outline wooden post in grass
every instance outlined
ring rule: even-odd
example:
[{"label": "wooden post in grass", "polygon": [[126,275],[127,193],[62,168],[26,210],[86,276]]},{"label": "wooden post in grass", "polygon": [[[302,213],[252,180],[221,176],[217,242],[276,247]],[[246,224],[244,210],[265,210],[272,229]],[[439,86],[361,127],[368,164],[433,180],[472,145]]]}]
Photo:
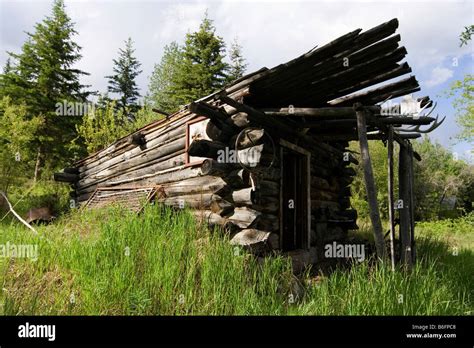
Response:
[{"label": "wooden post in grass", "polygon": [[412,266],[411,233],[411,228],[410,213],[411,209],[410,188],[410,172],[409,151],[408,146],[400,146],[399,157],[399,198],[402,202],[402,206],[399,207],[399,218],[400,222],[399,226],[400,246],[401,244],[400,256],[400,260],[409,270]]},{"label": "wooden post in grass", "polygon": [[392,271],[396,270],[395,269],[395,249],[394,245],[395,239],[395,231],[394,208],[394,196],[393,187],[394,183],[393,162],[393,127],[390,125],[388,133],[387,147],[388,165],[388,207],[389,217],[390,239],[390,243],[391,261]]},{"label": "wooden post in grass", "polygon": [[369,205],[370,216],[372,224],[377,253],[378,257],[382,259],[386,259],[385,245],[377,199],[377,191],[372,168],[368,145],[366,116],[367,118],[368,113],[360,103],[355,103],[353,107],[356,112],[358,133],[361,156],[363,166],[365,185],[366,186],[367,198]]},{"label": "wooden post in grass", "polygon": [[415,264],[416,260],[415,234],[415,230],[414,201],[414,179],[413,156],[413,149],[410,143],[408,149],[409,180],[409,184],[410,212],[410,236],[411,256],[412,264]]}]

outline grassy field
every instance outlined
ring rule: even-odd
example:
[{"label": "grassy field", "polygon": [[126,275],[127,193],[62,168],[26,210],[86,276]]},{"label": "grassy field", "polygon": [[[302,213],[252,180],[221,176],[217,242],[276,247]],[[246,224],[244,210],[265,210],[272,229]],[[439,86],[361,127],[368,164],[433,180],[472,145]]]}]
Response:
[{"label": "grassy field", "polygon": [[61,218],[52,225],[38,227],[39,237],[15,222],[0,224],[0,244],[38,244],[38,260],[23,258],[0,258],[0,313],[10,315],[274,315],[473,315],[474,238],[473,233],[473,217],[454,220],[419,224],[417,241],[419,262],[410,274],[400,270],[391,272],[389,265],[377,264],[368,260],[329,274],[293,276],[287,259],[277,256],[260,261],[234,247],[217,231],[211,231],[196,223],[188,212],[177,213],[165,208],[149,206],[140,217],[119,208],[86,212],[73,212]]}]

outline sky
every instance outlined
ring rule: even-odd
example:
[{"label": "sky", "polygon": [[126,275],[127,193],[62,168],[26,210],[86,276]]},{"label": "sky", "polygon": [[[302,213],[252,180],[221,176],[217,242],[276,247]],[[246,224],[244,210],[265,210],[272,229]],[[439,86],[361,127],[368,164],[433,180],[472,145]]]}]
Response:
[{"label": "sky", "polygon": [[[91,85],[91,89],[103,92],[107,89],[107,79],[103,77],[112,73],[112,61],[129,36],[134,41],[135,53],[142,66],[143,73],[137,79],[142,94],[146,94],[149,79],[155,64],[160,62],[164,46],[174,41],[182,44],[186,33],[197,29],[207,9],[219,35],[229,44],[237,37],[243,48],[250,72],[265,66],[269,68],[295,58],[316,46],[320,46],[348,32],[361,28],[365,30],[396,17],[400,22],[398,32],[401,36],[401,45],[405,46],[408,52],[406,59],[422,87],[415,97],[428,95],[439,103],[434,113],[446,116],[444,124],[429,135],[461,158],[473,159],[469,152],[474,146],[465,142],[460,143],[453,139],[459,131],[455,121],[455,111],[444,93],[454,81],[460,79],[467,73],[474,73],[474,43],[459,48],[459,36],[466,25],[474,24],[474,1],[450,1],[446,0],[418,1],[256,1],[199,1],[171,1],[149,0],[128,1],[66,0],[66,9],[75,24],[78,35],[74,38],[81,47],[83,57],[78,64],[79,68],[92,74],[83,78],[82,83]],[[0,0],[0,65],[4,65],[8,56],[6,51],[19,52],[28,32],[32,32],[35,24],[50,14],[52,1],[14,1]]]}]

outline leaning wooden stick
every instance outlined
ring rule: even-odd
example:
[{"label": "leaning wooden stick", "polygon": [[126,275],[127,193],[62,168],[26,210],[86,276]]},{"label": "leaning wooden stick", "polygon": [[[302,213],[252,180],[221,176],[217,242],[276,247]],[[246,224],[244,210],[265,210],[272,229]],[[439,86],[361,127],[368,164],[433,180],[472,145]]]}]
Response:
[{"label": "leaning wooden stick", "polygon": [[357,116],[357,124],[360,148],[365,180],[367,196],[371,221],[373,226],[374,237],[376,246],[377,254],[381,259],[385,259],[386,255],[385,248],[385,244],[383,234],[377,199],[377,191],[373,174],[371,160],[368,147],[366,123],[366,112],[361,103],[354,103],[354,110]]},{"label": "leaning wooden stick", "polygon": [[10,212],[21,222],[27,227],[31,230],[36,234],[38,234],[38,232],[20,216],[15,212],[11,204],[7,198],[4,192],[0,191],[0,195],[3,196],[3,197],[8,205],[9,209]]},{"label": "leaning wooden stick", "polygon": [[390,237],[391,266],[393,271],[395,270],[395,249],[394,245],[395,241],[395,225],[394,202],[394,191],[393,189],[394,181],[393,148],[394,141],[393,137],[394,131],[392,126],[390,126],[389,129],[387,144],[388,168],[388,199],[389,209]]}]

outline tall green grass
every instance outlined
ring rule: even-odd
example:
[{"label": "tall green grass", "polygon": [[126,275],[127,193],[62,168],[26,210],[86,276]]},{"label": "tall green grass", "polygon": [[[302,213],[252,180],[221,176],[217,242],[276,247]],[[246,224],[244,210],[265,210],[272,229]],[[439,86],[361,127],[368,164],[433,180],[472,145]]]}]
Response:
[{"label": "tall green grass", "polygon": [[0,243],[39,244],[39,256],[37,261],[16,258],[0,260],[0,313],[12,315],[216,315],[386,315],[390,314],[441,315],[453,314],[468,315],[473,313],[472,250],[461,248],[453,255],[451,246],[443,240],[423,237],[418,240],[419,262],[410,274],[400,269],[392,273],[389,266],[368,261],[316,277],[313,272],[308,272],[297,279],[292,275],[290,262],[280,255],[260,260],[229,244],[228,238],[219,231],[212,231],[197,223],[188,211],[177,212],[158,206],[148,206],[139,217],[118,207],[104,210],[70,213],[52,225],[38,227],[40,236],[36,236],[16,222],[0,225]]}]

